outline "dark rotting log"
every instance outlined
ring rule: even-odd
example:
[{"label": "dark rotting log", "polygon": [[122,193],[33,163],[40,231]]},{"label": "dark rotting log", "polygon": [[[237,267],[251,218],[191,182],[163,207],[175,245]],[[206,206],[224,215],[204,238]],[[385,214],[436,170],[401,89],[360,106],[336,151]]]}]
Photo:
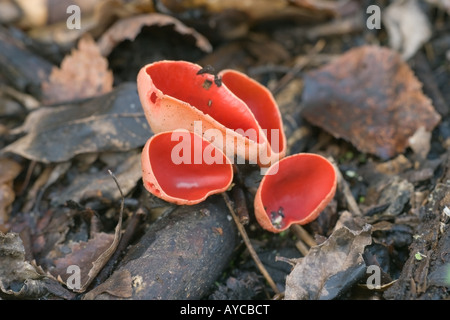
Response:
[{"label": "dark rotting log", "polygon": [[[214,283],[229,264],[237,242],[237,230],[221,196],[212,196],[202,203],[192,206],[179,206],[172,212],[163,216],[152,224],[139,242],[130,249],[118,267],[108,280],[114,280],[114,277],[121,277],[125,272],[129,272],[132,290],[131,300],[175,300],[200,299],[210,292]],[[114,296],[104,293],[96,297],[99,299],[118,299]]]}]

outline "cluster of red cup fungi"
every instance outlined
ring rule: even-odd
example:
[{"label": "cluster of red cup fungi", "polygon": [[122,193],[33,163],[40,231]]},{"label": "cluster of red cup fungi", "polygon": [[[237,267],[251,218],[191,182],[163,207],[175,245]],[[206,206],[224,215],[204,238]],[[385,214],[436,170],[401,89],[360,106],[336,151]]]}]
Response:
[{"label": "cluster of red cup fungi", "polygon": [[259,165],[264,171],[264,175],[258,188],[254,202],[255,218],[264,229],[277,233],[287,229],[292,224],[305,224],[315,219],[334,196],[336,188],[336,173],[332,164],[325,158],[317,154],[303,153],[286,156],[286,139],[278,106],[269,90],[243,73],[228,69],[216,74],[192,62],[163,60],[142,67],[137,78],[139,97],[148,122],[154,134],[146,143],[142,152],[142,175],[145,188],[151,193],[164,200],[181,205],[192,205],[204,201],[208,196],[226,191],[231,186],[233,179],[233,161],[240,158]]}]

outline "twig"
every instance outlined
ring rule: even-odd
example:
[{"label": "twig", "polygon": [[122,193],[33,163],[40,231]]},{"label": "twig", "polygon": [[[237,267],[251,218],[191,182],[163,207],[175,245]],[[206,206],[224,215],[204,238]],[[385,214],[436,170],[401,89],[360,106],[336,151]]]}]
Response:
[{"label": "twig", "polygon": [[258,256],[252,245],[243,225],[241,223],[234,210],[230,200],[225,191],[222,194],[226,204],[233,218],[248,250],[258,268],[263,275],[270,286],[277,296],[280,292],[270,275],[265,268]]},{"label": "twig", "polygon": [[24,181],[20,187],[16,194],[17,197],[21,195],[23,195],[22,194],[28,186],[31,179],[32,174],[37,163],[37,161],[33,160],[30,163],[30,165],[28,167]]},{"label": "twig", "polygon": [[293,267],[297,264],[298,259],[294,258],[288,258],[280,256],[276,256],[275,259],[275,261],[279,261],[287,263]]},{"label": "twig", "polygon": [[125,198],[121,188],[119,184],[117,179],[114,174],[111,170],[108,170],[109,173],[112,177],[120,193],[121,197],[121,204],[119,218],[121,219],[123,214]]},{"label": "twig", "polygon": [[312,27],[306,30],[306,35],[308,39],[312,40],[317,39],[323,37],[346,35],[350,33],[354,33],[362,31],[364,27],[363,20],[357,15],[352,15],[350,18],[335,19],[327,23],[324,23],[317,26]]},{"label": "twig", "polygon": [[111,170],[107,170],[112,177],[120,193],[121,197],[121,204],[119,216],[118,225],[116,226],[116,234],[120,238],[116,248],[103,267],[99,272],[95,278],[93,282],[95,287],[96,286],[105,281],[110,275],[112,270],[115,265],[117,260],[121,253],[126,247],[128,243],[131,238],[132,233],[135,229],[135,226],[139,220],[137,218],[137,214],[135,214],[130,222],[124,235],[127,236],[120,236],[120,232],[117,228],[121,229],[121,223],[123,215],[125,199],[124,195],[115,175],[113,174]]},{"label": "twig", "polygon": [[299,238],[295,243],[295,245],[302,255],[305,256],[308,254],[309,250],[308,246],[301,240]]},{"label": "twig", "polygon": [[317,244],[313,237],[302,227],[299,225],[295,224],[290,227],[290,228],[294,233],[297,237],[297,238],[301,240],[305,243],[310,247],[316,246]]},{"label": "twig", "polygon": [[234,201],[237,215],[241,224],[244,225],[248,224],[250,220],[246,202],[245,195],[243,190],[240,186],[236,185],[232,188],[232,194]]},{"label": "twig", "polygon": [[299,75],[305,66],[307,66],[310,60],[311,56],[318,53],[322,50],[325,45],[325,41],[319,39],[309,54],[305,57],[303,57],[297,61],[291,71],[287,73],[280,80],[277,84],[277,86],[271,92],[275,95],[280,92],[282,88],[283,88],[291,81],[297,76]]}]

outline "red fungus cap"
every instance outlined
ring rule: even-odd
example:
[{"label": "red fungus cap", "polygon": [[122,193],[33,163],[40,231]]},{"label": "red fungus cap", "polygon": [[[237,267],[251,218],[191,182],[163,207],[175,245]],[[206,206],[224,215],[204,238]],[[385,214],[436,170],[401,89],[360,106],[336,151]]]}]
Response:
[{"label": "red fungus cap", "polygon": [[[277,233],[287,229],[292,224],[305,224],[315,220],[335,195],[337,180],[336,172],[332,163],[325,158],[319,155],[307,153],[301,153],[290,156],[284,158],[272,166],[268,170],[268,174],[264,176],[257,191],[254,202],[255,211],[255,215],[260,225],[265,229],[272,232]],[[279,169],[276,174],[270,174],[270,171]]]},{"label": "red fungus cap", "polygon": [[[271,157],[278,160],[284,157],[286,153],[286,141],[281,114],[274,98],[270,91],[265,87],[245,74],[235,70],[225,69],[219,73],[223,83],[226,86],[249,107],[264,132],[267,139],[269,148],[268,153]],[[272,164],[277,162],[273,160]]]},{"label": "red fungus cap", "polygon": [[222,151],[214,146],[197,134],[183,130],[178,130],[171,132],[162,132],[151,137],[144,146],[141,157],[142,176],[145,188],[154,195],[166,201],[182,205],[192,205],[203,201],[210,195],[227,191],[233,179],[233,169],[229,159],[224,155]]},{"label": "red fungus cap", "polygon": [[[222,73],[224,80],[223,84],[215,75],[201,72],[201,66],[185,61],[162,60],[145,66],[139,71],[137,79],[138,91],[143,108],[151,128],[156,133],[179,129],[184,129],[204,135],[207,130],[214,129],[213,134],[208,134],[208,140],[222,150],[230,158],[236,154],[240,157],[266,167],[277,161],[284,155],[285,145],[285,139],[278,107],[268,90],[257,82],[239,73],[226,72]],[[263,129],[267,129],[271,136],[271,129],[279,129],[279,139],[281,146],[273,153]],[[195,122],[199,122],[201,127],[195,128]],[[260,127],[267,124],[268,128]],[[255,104],[262,104],[260,108]],[[237,91],[236,95],[233,90]]]}]

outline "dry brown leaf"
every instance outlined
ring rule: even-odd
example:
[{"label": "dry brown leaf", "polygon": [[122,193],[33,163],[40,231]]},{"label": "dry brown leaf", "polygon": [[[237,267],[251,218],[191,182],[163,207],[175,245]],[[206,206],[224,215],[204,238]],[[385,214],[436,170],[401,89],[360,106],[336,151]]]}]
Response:
[{"label": "dry brown leaf", "polygon": [[14,129],[14,134],[28,133],[0,151],[17,154],[25,158],[45,163],[66,161],[79,154],[88,153],[95,153],[109,151],[126,151],[143,146],[151,133],[140,104],[136,88],[136,83],[128,82],[117,86],[110,93],[84,101],[54,106],[41,107],[28,115],[23,125]]},{"label": "dry brown leaf", "polygon": [[98,232],[94,233],[93,237],[86,242],[82,241],[77,243],[72,243],[71,248],[71,252],[65,256],[54,260],[55,269],[54,267],[50,272],[54,277],[58,279],[65,284],[71,275],[70,271],[68,274],[68,267],[74,265],[78,267],[80,271],[80,287],[69,288],[76,292],[84,292],[88,287],[100,271],[108,261],[117,248],[121,237],[123,210],[123,197],[118,220],[114,234],[110,234],[102,232]]},{"label": "dry brown leaf", "polygon": [[97,260],[102,253],[111,245],[114,237],[112,234],[102,233],[96,233],[92,239],[90,239],[86,242],[75,242],[70,245],[71,252],[65,256],[54,260],[55,268],[50,270],[51,274],[61,279],[65,283],[71,274],[67,272],[67,268],[72,265],[76,265],[80,268],[81,284],[82,286],[90,280],[88,275],[89,271],[92,267],[93,262]]},{"label": "dry brown leaf", "polygon": [[67,290],[50,275],[44,271],[41,267],[37,265],[35,261],[27,262],[26,257],[24,244],[18,233],[10,233],[4,234],[0,231],[0,292],[3,297],[9,297],[13,299],[19,299],[23,300],[44,298],[50,295],[61,298],[70,300],[75,298],[73,292]]},{"label": "dry brown leaf", "polygon": [[421,127],[425,127],[426,131],[431,132],[439,122],[441,117],[434,109],[430,99],[422,93],[422,84],[397,52],[388,48],[373,46],[363,46],[350,50],[323,67],[306,75],[303,96],[304,105],[303,116],[313,124],[323,128],[337,138],[342,138],[350,142],[362,152],[374,154],[383,159],[387,159],[405,151],[409,144],[409,139]]},{"label": "dry brown leaf", "polygon": [[70,288],[77,292],[83,292],[92,281],[96,275],[108,260],[110,256],[105,257],[105,253],[109,253],[111,247],[115,247],[115,237],[113,234],[101,233],[96,233],[94,237],[86,242],[73,243],[71,247],[72,252],[64,257],[54,260],[55,268],[49,272],[65,284],[71,274],[68,270],[68,267],[74,265],[80,267],[80,288]]},{"label": "dry brown leaf", "polygon": [[9,216],[10,208],[15,198],[15,193],[13,187],[13,180],[18,176],[22,169],[20,165],[16,162],[10,159],[6,158],[0,158],[0,226],[8,221]]},{"label": "dry brown leaf", "polygon": [[152,13],[150,14],[146,14],[135,16],[117,21],[117,22],[108,29],[101,37],[98,42],[100,50],[103,56],[107,56],[114,48],[117,44],[125,40],[134,40],[144,26],[151,26],[155,25],[162,26],[173,25],[174,29],[181,34],[185,34],[192,35],[196,40],[196,45],[202,50],[206,52],[212,52],[212,46],[206,38],[193,29],[188,27],[178,20],[170,16],[156,13]]},{"label": "dry brown leaf", "polygon": [[[47,24],[39,26],[34,26],[28,33],[29,36],[41,43],[54,45],[55,44],[63,48],[72,48],[83,35],[90,33],[95,38],[99,37],[109,26],[120,18],[128,17],[143,12],[154,12],[153,2],[146,0],[47,0],[46,6]],[[67,19],[71,16],[65,11],[69,5],[79,5],[81,14],[80,19],[80,29],[67,28]],[[32,1],[24,0],[31,3],[28,6],[33,7]]]},{"label": "dry brown leaf", "polygon": [[356,282],[365,272],[366,268],[364,260],[362,255],[366,246],[371,244],[372,240],[370,228],[372,228],[367,224],[360,230],[355,231],[345,227],[335,230],[332,234],[326,241],[319,245],[312,247],[307,255],[299,260],[290,274],[286,278],[285,300],[323,300],[334,299],[348,286]]},{"label": "dry brown leaf", "polygon": [[128,270],[124,270],[116,273],[116,277],[111,277],[87,293],[83,296],[83,300],[93,300],[99,295],[105,293],[109,294],[116,297],[125,298],[130,298],[132,295],[132,282],[133,280],[129,271]]},{"label": "dry brown leaf", "polygon": [[112,72],[108,70],[108,62],[105,58],[101,56],[99,49],[91,36],[88,34],[79,40],[77,49],[72,51],[70,55],[65,57],[60,68],[54,68],[50,74],[49,81],[45,81],[42,85],[43,97],[43,102],[49,104],[59,103],[74,100],[78,100],[92,97],[107,93],[111,91],[113,87],[113,76]]},{"label": "dry brown leaf", "polygon": [[4,234],[0,231],[0,292],[9,295],[19,295],[28,290],[23,284],[26,282],[33,286],[32,280],[37,280],[42,277],[38,270],[31,264],[25,260],[25,249],[18,233],[10,233]]}]

